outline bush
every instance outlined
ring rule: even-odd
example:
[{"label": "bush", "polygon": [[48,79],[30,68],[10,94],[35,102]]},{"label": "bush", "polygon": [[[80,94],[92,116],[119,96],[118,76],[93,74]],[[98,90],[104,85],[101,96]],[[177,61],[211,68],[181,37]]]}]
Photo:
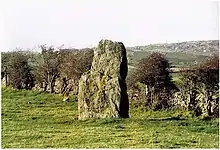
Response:
[{"label": "bush", "polygon": [[20,89],[32,89],[32,88],[34,85],[34,76],[30,67],[28,63],[29,58],[24,52],[20,51],[16,51],[11,53],[6,64],[7,68],[7,73],[9,85],[10,85],[15,88]]},{"label": "bush", "polygon": [[[192,66],[188,69],[183,69],[181,75],[184,83],[181,91],[183,91],[182,95],[188,95],[189,97],[188,108],[189,110],[193,110],[197,115],[207,114],[209,116],[213,115],[217,116],[216,113],[218,110],[219,97],[218,93],[219,87],[219,58],[216,54],[205,61],[195,66]],[[215,94],[217,98],[214,99]]]},{"label": "bush", "polygon": [[146,105],[155,110],[164,109],[168,108],[169,106],[169,101],[171,96],[172,98],[173,90],[177,90],[177,88],[173,82],[171,81],[170,66],[169,62],[168,61],[163,54],[159,53],[152,53],[151,55],[141,60],[140,61],[136,67],[136,69],[132,74],[130,78],[131,80],[129,84],[129,86],[134,87],[135,83],[139,82],[144,84],[147,85],[146,90]]}]

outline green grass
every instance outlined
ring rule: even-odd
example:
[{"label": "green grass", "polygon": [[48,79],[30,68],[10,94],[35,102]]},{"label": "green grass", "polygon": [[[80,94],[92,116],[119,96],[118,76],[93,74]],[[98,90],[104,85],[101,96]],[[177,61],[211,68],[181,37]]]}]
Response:
[{"label": "green grass", "polygon": [[[198,63],[203,61],[207,58],[209,57],[202,55],[198,55],[190,53],[178,52],[167,52],[166,55],[167,58],[171,64],[177,67],[185,67],[195,63],[196,60]],[[151,51],[137,51],[136,53],[135,51],[133,56],[128,56],[131,57],[132,61],[131,60],[130,65],[135,65],[135,63],[136,63],[143,58],[147,57],[148,56],[153,52]]]},{"label": "green grass", "polygon": [[126,119],[96,119],[84,121],[77,120],[77,101],[67,102],[63,102],[61,96],[31,91],[20,90],[13,90],[9,88],[2,88],[2,147],[5,148],[219,148],[219,124],[218,120],[212,120],[206,121],[190,118],[190,113],[178,111],[165,111],[159,112],[147,111],[131,108],[130,113],[130,118]]}]

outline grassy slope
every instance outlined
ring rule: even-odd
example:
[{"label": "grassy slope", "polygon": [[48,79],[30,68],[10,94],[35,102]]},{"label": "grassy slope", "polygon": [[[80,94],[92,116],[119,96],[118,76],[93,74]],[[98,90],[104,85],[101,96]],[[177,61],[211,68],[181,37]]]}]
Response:
[{"label": "grassy slope", "polygon": [[180,115],[181,112],[146,112],[132,108],[130,112],[131,119],[109,119],[99,120],[77,121],[77,102],[62,102],[60,95],[39,94],[39,92],[27,91],[19,91],[3,88],[2,93],[2,148],[44,148],[48,147],[53,148],[120,148],[124,147],[147,148],[177,148],[181,147],[206,148],[219,148],[218,137],[219,125],[218,120],[204,121],[192,119],[179,120],[175,120],[175,116]]},{"label": "grassy slope", "polygon": [[[177,67],[184,67],[190,64],[192,64],[196,61],[199,62],[204,61],[207,57],[208,56],[200,55],[196,55],[191,53],[175,52],[167,52],[166,55],[167,59],[169,60],[171,64],[176,66]],[[137,51],[136,53],[135,51],[133,56],[128,56],[132,58],[132,62],[130,63],[134,63],[143,58],[148,56],[153,52],[149,51]]]}]

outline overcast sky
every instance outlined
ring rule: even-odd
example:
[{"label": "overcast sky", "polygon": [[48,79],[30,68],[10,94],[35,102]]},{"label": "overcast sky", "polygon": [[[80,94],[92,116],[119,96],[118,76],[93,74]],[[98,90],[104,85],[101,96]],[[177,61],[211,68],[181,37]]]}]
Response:
[{"label": "overcast sky", "polygon": [[197,40],[218,40],[219,27],[218,4],[209,0],[3,0],[1,3],[1,42],[0,47],[1,51],[5,51],[13,49],[17,46],[24,48],[32,48],[37,45],[44,44],[59,46],[63,44],[67,47],[71,46],[77,48],[89,47],[96,46],[101,39],[109,39],[123,42],[125,46],[144,45],[156,43],[173,42]]}]

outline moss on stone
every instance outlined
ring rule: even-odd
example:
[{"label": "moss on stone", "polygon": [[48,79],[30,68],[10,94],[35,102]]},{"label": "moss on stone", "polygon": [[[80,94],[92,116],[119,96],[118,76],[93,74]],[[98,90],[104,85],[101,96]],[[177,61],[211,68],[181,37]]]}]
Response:
[{"label": "moss on stone", "polygon": [[[127,62],[122,61],[122,53],[126,59],[126,53],[123,53],[126,49],[120,43],[114,42],[107,40],[101,40],[95,52],[91,69],[88,74],[84,74],[81,78],[79,86],[79,97],[78,101],[79,109],[79,119],[81,120],[91,118],[95,118],[118,117],[128,117],[128,107],[127,103],[128,99],[126,97],[126,84],[121,82],[125,82],[125,76],[121,77],[120,73],[123,68],[120,64],[125,63],[123,66],[127,67]],[[86,105],[88,108],[83,107]]]},{"label": "moss on stone", "polygon": [[89,88],[92,92],[93,91],[95,87],[94,82],[89,82]]}]

